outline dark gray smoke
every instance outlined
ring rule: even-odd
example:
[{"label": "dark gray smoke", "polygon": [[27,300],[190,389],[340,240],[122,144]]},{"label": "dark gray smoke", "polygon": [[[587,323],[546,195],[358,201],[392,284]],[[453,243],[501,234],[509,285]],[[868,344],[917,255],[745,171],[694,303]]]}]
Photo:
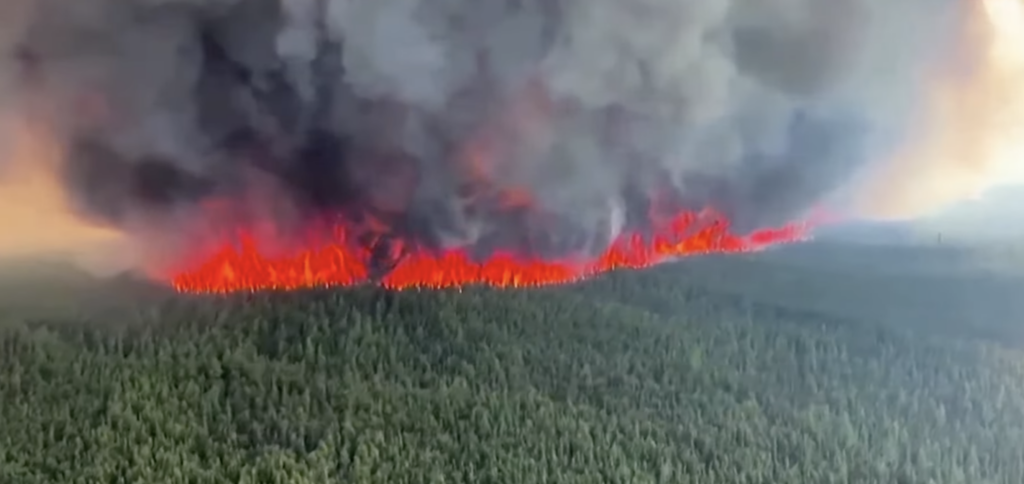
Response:
[{"label": "dark gray smoke", "polygon": [[[952,2],[867,0],[93,0],[8,0],[2,12],[4,58],[1,101],[6,109],[40,118],[67,148],[61,175],[85,212],[110,224],[126,224],[141,217],[150,225],[184,219],[206,199],[245,199],[250,210],[289,220],[304,214],[368,210],[395,215],[396,225],[440,244],[503,244],[540,224],[553,232],[582,235],[574,244],[603,244],[625,226],[643,220],[648,199],[670,188],[680,208],[714,206],[745,228],[792,219],[840,187],[870,156],[865,146],[872,132],[906,112],[948,30]],[[486,202],[486,191],[526,189],[541,206],[525,214]],[[475,155],[494,165],[484,185],[467,167]]]}]

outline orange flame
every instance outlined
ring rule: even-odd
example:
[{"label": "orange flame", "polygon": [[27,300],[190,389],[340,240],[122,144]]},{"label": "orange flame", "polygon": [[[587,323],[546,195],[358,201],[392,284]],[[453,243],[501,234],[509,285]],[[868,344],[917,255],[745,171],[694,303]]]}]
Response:
[{"label": "orange flame", "polygon": [[[530,287],[571,283],[611,270],[644,268],[675,258],[700,254],[753,252],[776,244],[804,240],[809,236],[807,224],[792,224],[780,228],[763,230],[744,236],[733,235],[726,220],[716,217],[710,224],[703,216],[687,213],[674,218],[652,237],[644,237],[636,233],[622,236],[600,256],[589,260],[535,260],[508,253],[496,253],[481,261],[474,261],[465,250],[449,250],[437,253],[426,250],[414,250],[403,257],[378,283],[392,290],[415,287],[444,288],[480,285],[503,287]],[[273,256],[265,254],[256,238],[243,231],[232,244],[225,244],[202,263],[173,277],[171,283],[178,291],[194,293],[226,293],[243,291],[276,290],[353,285],[371,281],[372,270],[368,251],[353,244],[348,232],[340,224],[327,231],[318,244],[306,239],[292,250]]]}]

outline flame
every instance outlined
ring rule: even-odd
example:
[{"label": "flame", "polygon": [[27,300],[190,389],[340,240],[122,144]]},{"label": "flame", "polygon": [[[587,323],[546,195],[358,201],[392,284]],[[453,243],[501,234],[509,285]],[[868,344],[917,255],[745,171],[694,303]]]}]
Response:
[{"label": "flame", "polygon": [[913,141],[904,147],[882,173],[881,182],[871,187],[862,203],[865,213],[882,218],[909,218],[929,213],[961,200],[977,197],[992,186],[1024,183],[1024,7],[1020,0],[980,0],[971,4],[965,46],[970,65],[965,75],[962,66],[952,69],[953,75],[942,75],[930,90],[923,129]]},{"label": "flame", "polygon": [[[405,253],[391,270],[377,282],[391,290],[415,287],[442,288],[482,285],[505,287],[529,287],[570,283],[610,270],[646,268],[671,259],[700,254],[753,252],[775,244],[804,240],[809,236],[807,224],[792,224],[776,229],[761,230],[742,237],[731,234],[726,220],[706,210],[702,215],[688,213],[677,216],[650,237],[633,234],[622,235],[604,254],[589,260],[537,260],[510,253],[496,253],[481,261],[474,260],[466,250],[459,249],[434,252],[424,249],[414,249]],[[226,293],[242,291],[285,290],[314,287],[347,286],[371,281],[372,265],[370,252],[357,243],[345,224],[338,224],[303,239],[290,250],[273,256],[267,255],[257,238],[246,231],[240,231],[232,242],[224,244],[192,269],[173,276],[171,283],[178,291],[196,293]]]}]

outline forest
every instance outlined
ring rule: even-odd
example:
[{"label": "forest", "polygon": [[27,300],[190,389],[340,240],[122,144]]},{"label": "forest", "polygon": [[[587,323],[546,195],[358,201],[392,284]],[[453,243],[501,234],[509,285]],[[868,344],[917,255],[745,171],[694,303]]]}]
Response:
[{"label": "forest", "polygon": [[[759,484],[800,483],[971,484],[1024,483],[1024,359],[1014,346],[927,329],[927,324],[903,325],[869,321],[871,313],[828,312],[815,305],[773,301],[741,288],[730,292],[701,274],[700,266],[682,263],[648,271],[610,274],[576,286],[523,290],[485,289],[387,292],[373,287],[211,297],[161,295],[128,307],[31,314],[0,311],[0,483],[52,483],[640,483]],[[816,284],[801,280],[809,295],[848,289],[821,276]],[[719,264],[714,272],[727,276],[733,270]]]}]

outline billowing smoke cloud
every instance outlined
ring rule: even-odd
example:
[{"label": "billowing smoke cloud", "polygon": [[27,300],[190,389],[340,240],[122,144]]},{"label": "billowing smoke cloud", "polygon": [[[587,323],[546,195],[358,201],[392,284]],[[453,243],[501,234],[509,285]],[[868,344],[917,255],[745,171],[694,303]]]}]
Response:
[{"label": "billowing smoke cloud", "polygon": [[[601,245],[633,221],[637,208],[670,187],[681,205],[699,208],[711,204],[744,228],[792,219],[833,193],[865,165],[872,133],[905,118],[953,27],[954,3],[927,0],[462,0],[11,0],[4,3],[0,103],[6,111],[31,120],[60,148],[61,160],[48,170],[62,182],[76,212],[97,223],[164,240],[191,237],[196,214],[218,200],[244,201],[241,216],[286,221],[357,205],[400,215],[402,226],[441,244],[500,242],[541,224],[585,245]],[[520,193],[529,193],[529,214],[514,210]]]}]

